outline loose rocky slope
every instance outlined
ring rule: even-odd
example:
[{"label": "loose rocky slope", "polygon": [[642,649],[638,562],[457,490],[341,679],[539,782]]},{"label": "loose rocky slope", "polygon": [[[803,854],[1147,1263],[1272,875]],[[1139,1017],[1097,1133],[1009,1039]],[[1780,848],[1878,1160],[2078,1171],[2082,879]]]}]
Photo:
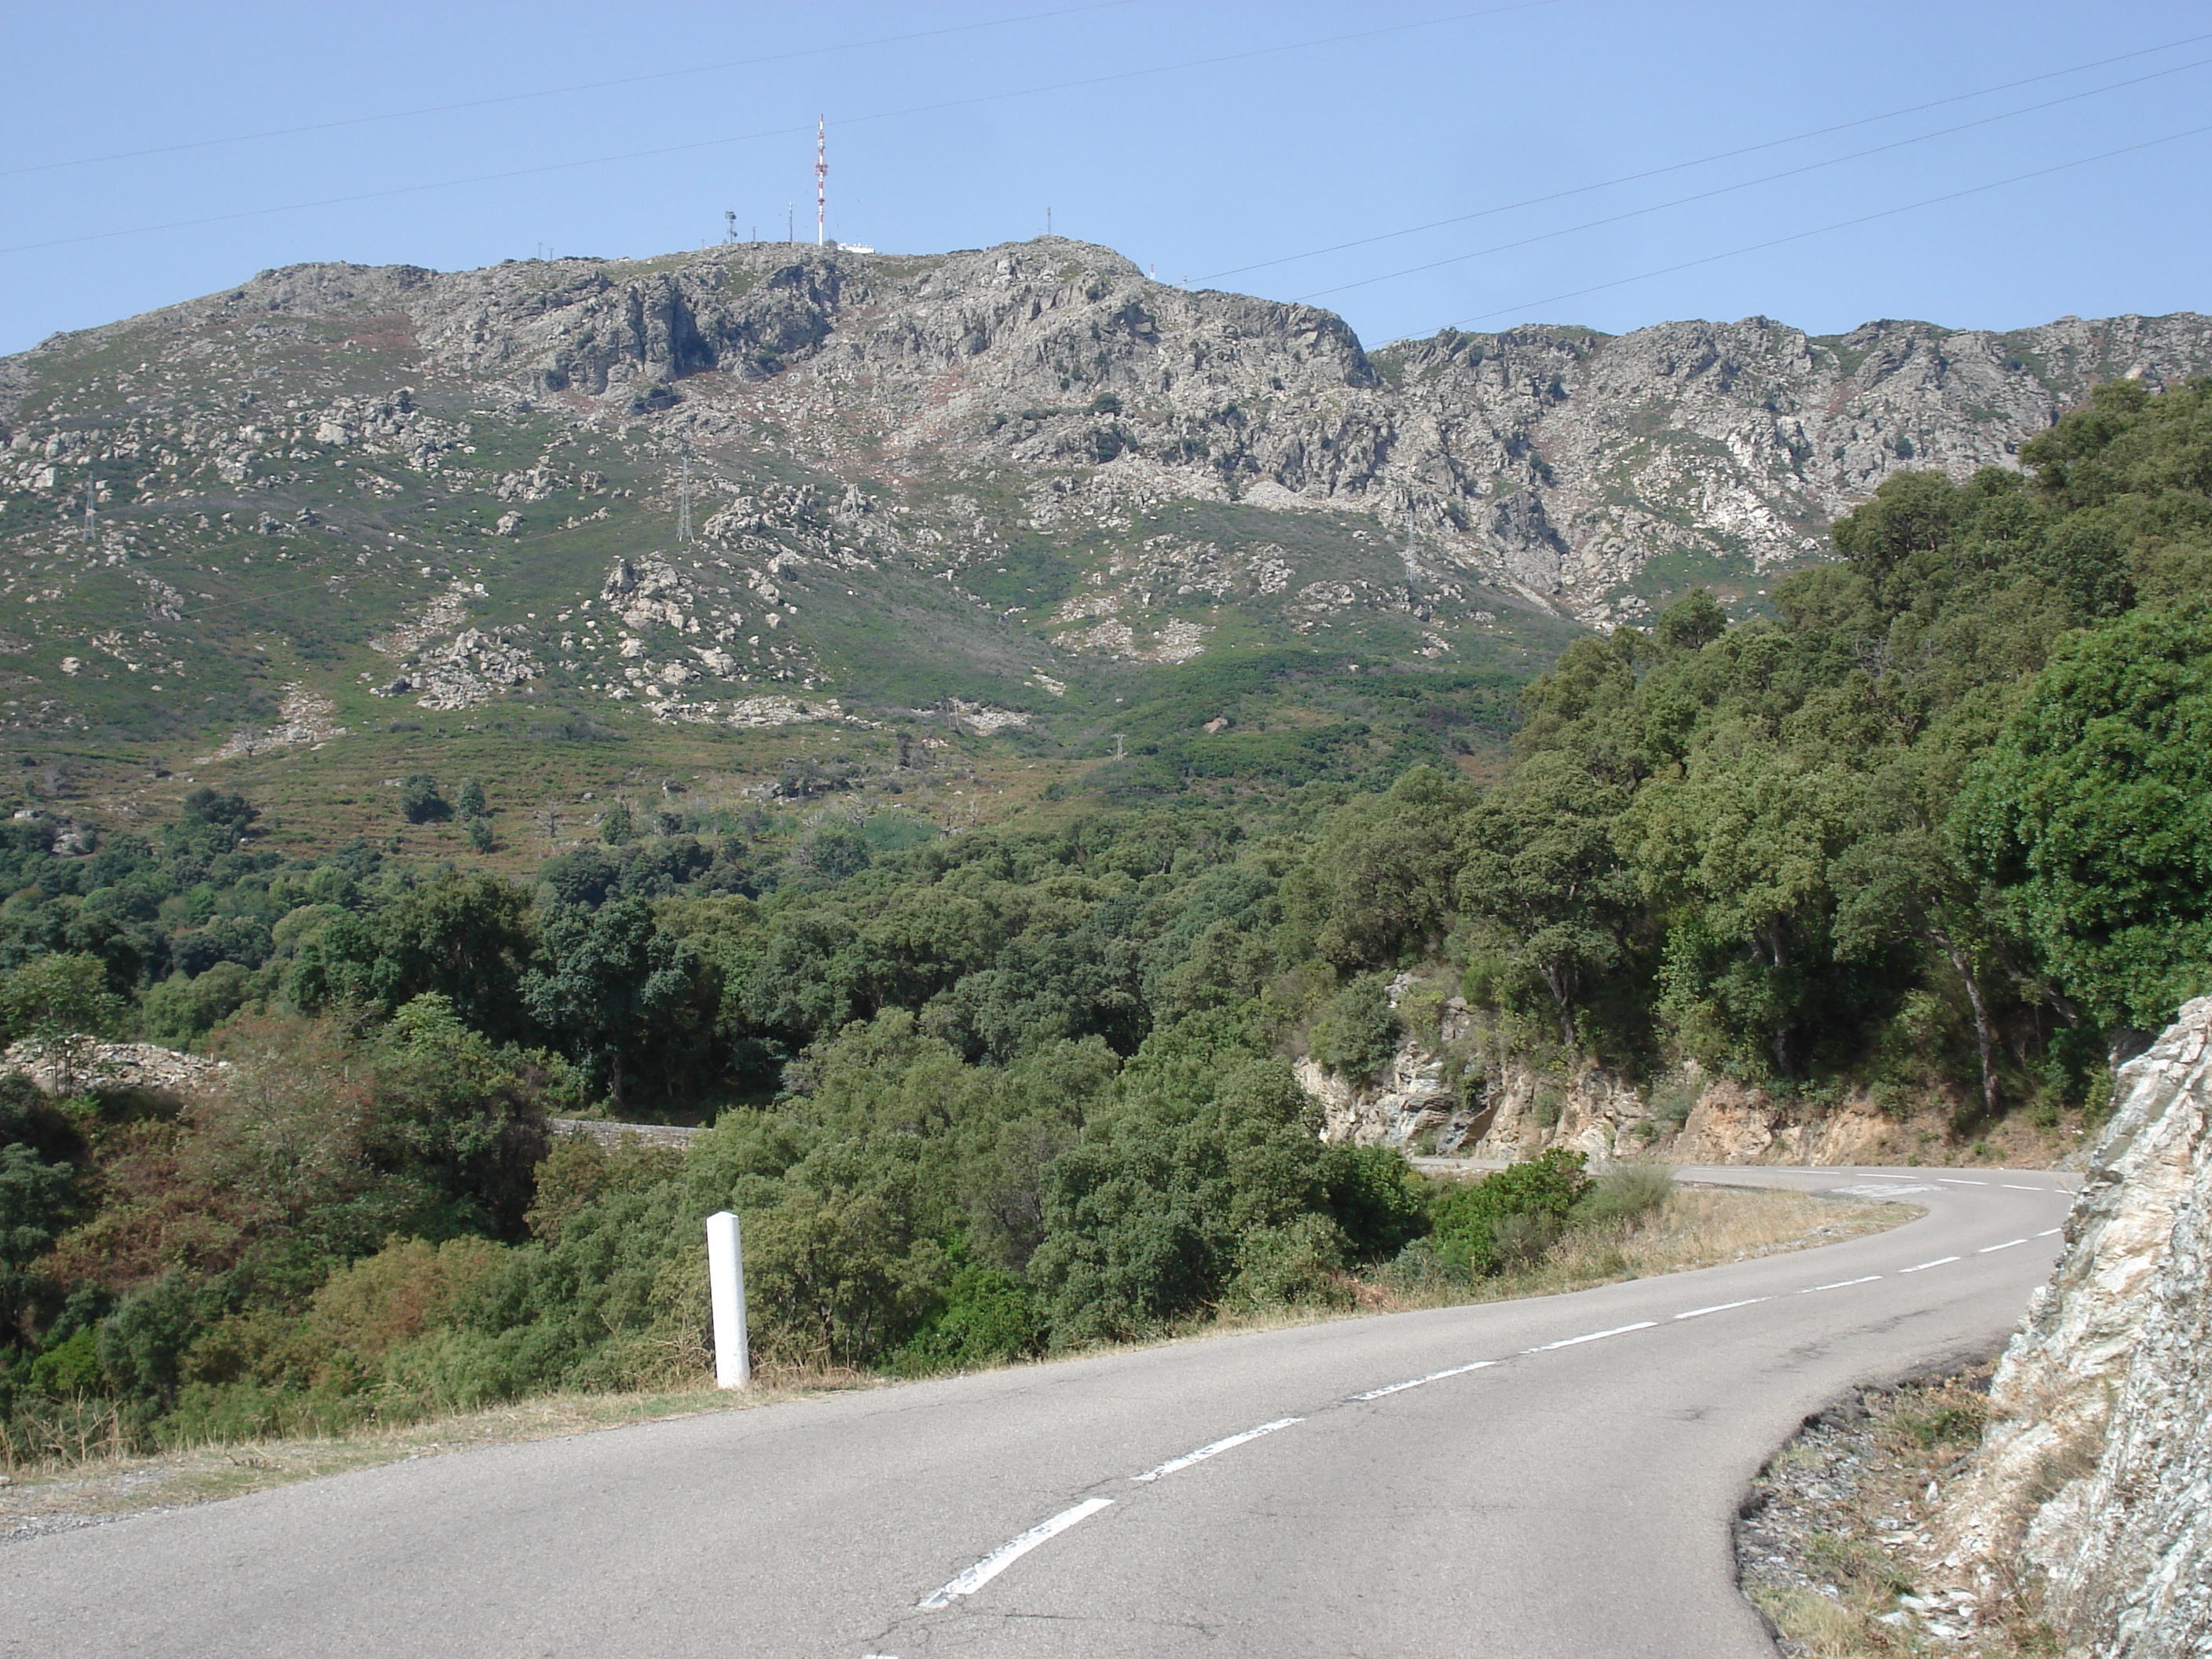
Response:
[{"label": "loose rocky slope", "polygon": [[1822,339],[1765,319],[1668,324],[1615,338],[1568,326],[1440,336],[1369,351],[1334,315],[1306,307],[1159,285],[1106,248],[1050,240],[913,258],[771,243],[653,259],[514,262],[471,273],[310,264],[0,361],[0,591],[16,602],[0,635],[0,720],[24,732],[243,726],[247,740],[289,741],[286,696],[325,700],[321,741],[387,697],[441,713],[547,690],[648,711],[659,720],[758,724],[763,691],[793,687],[887,708],[960,696],[997,729],[1053,721],[1110,684],[1236,647],[1276,647],[1448,671],[1539,659],[1572,627],[1634,617],[1696,580],[1751,602],[1771,569],[1820,556],[1828,520],[1899,467],[2001,465],[2098,380],[2124,374],[2160,385],[2212,368],[2212,321],[2195,315],[2063,322],[2005,335],[1887,321]]}]

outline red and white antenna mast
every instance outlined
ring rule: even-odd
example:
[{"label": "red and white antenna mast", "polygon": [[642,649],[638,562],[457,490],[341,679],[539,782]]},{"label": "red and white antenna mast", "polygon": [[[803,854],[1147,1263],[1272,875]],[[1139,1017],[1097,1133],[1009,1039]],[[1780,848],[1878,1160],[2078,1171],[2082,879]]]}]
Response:
[{"label": "red and white antenna mast", "polygon": [[817,185],[817,246],[826,243],[826,116],[817,116],[817,155],[815,168]]}]

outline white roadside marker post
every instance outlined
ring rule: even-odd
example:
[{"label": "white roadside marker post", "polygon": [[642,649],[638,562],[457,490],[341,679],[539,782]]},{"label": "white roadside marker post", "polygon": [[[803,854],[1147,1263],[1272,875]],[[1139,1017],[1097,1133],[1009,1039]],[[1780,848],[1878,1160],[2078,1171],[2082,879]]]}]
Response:
[{"label": "white roadside marker post", "polygon": [[749,1385],[750,1371],[746,1323],[739,1218],[726,1210],[709,1216],[706,1223],[717,1387],[726,1389],[742,1389]]}]

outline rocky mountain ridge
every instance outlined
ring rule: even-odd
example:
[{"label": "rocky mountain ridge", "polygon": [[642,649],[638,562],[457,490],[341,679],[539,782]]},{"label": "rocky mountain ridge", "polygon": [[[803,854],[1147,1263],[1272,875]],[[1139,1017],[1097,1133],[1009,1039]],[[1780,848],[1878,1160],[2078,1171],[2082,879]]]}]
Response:
[{"label": "rocky mountain ridge", "polygon": [[[2064,319],[2007,335],[1885,321],[1823,340],[1767,319],[1666,324],[1615,338],[1568,326],[1438,336],[1369,350],[1329,312],[1152,282],[1109,249],[1050,239],[924,258],[751,243],[643,261],[517,261],[466,273],[319,264],[267,272],[228,293],[48,342],[0,363],[0,592],[21,607],[0,716],[20,730],[86,719],[92,680],[113,688],[88,725],[126,725],[125,687],[172,700],[240,650],[221,611],[273,605],[261,567],[289,567],[265,679],[339,698],[341,716],[372,692],[452,711],[539,687],[643,707],[661,720],[731,721],[764,689],[830,690],[881,705],[961,695],[992,722],[1033,721],[1119,672],[1169,670],[1231,647],[1294,647],[1443,671],[1556,648],[1562,628],[1632,620],[1696,580],[1753,605],[1768,572],[1820,556],[1826,522],[1899,467],[2002,465],[2097,380],[2124,374],[2161,385],[2212,369],[2212,319]],[[272,711],[277,686],[202,703]]]}]

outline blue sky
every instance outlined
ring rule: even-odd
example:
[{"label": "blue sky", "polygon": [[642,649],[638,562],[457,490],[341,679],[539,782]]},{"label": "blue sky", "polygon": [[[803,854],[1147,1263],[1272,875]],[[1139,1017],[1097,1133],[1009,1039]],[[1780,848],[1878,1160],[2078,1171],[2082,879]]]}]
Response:
[{"label": "blue sky", "polygon": [[[2212,123],[2212,8],[2197,3],[1745,3],[1596,0],[1238,3],[1238,0],[777,5],[503,3],[0,3],[0,350],[218,289],[266,267],[325,258],[461,269],[538,252],[647,256],[720,240],[730,209],[740,236],[781,237],[787,204],[810,235],[813,118],[830,118],[830,234],[906,252],[992,244],[1053,229],[1115,247],[1168,279],[1329,306],[1372,344],[1445,326],[1575,321],[1614,332],[1672,318],[1769,315],[1824,333],[1882,316],[2004,329],[2075,314],[2212,310],[2212,133],[2172,137]],[[1710,162],[1701,158],[1847,123],[1849,129]],[[1309,258],[1291,257],[1458,216],[1462,222]],[[331,122],[322,131],[204,143]]]}]

